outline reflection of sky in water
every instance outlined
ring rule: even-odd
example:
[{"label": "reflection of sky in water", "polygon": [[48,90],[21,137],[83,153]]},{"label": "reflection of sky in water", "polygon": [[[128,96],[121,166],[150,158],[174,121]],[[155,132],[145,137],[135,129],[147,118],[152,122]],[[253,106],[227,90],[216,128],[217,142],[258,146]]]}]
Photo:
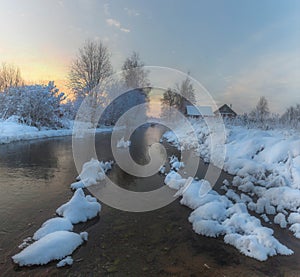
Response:
[{"label": "reflection of sky in water", "polygon": [[160,117],[161,109],[161,100],[163,96],[164,90],[160,89],[157,89],[153,88],[150,93],[149,96],[150,101],[148,106],[147,115],[147,116],[152,117]]}]

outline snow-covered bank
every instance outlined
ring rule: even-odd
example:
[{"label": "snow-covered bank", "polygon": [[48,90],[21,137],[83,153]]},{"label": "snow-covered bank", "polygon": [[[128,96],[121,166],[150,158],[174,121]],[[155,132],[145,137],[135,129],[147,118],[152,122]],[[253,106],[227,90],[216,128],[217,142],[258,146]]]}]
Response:
[{"label": "snow-covered bank", "polygon": [[[226,196],[219,194],[213,190],[207,190],[208,182],[204,180],[197,181],[193,180],[190,184],[183,189],[181,193],[182,198],[180,203],[189,207],[195,210],[190,214],[189,221],[193,224],[193,229],[196,233],[210,237],[217,237],[223,234],[225,243],[230,244],[237,248],[243,254],[261,261],[267,260],[268,256],[273,256],[277,254],[286,255],[290,255],[294,252],[280,243],[273,235],[273,230],[262,226],[260,220],[249,214],[245,203],[235,203]],[[181,177],[178,173],[171,171],[165,178],[165,184],[172,188],[181,189],[186,184],[187,180]]]},{"label": "snow-covered bank", "polygon": [[[13,117],[6,120],[0,120],[0,144],[4,144],[16,141],[47,138],[53,137],[68,136],[72,135],[73,131],[71,125],[70,128],[53,130],[51,129],[43,129],[39,130],[38,128],[19,123],[18,123],[16,118]],[[108,132],[112,131],[112,127],[104,127],[98,128],[96,130],[97,133],[104,132]]]},{"label": "snow-covered bank", "polygon": [[[226,125],[226,154],[224,158],[224,170],[235,176],[232,183],[225,181],[223,187],[227,199],[233,203],[243,205],[245,211],[250,210],[258,214],[255,221],[262,219],[270,224],[278,224],[283,228],[287,228],[294,233],[296,238],[300,238],[300,134],[295,131],[248,129],[244,127]],[[210,235],[213,226],[225,235],[224,240],[238,248],[244,254],[263,260],[267,256],[261,257],[255,254],[251,254],[242,248],[245,244],[253,245],[254,241],[248,237],[241,237],[241,235],[253,236],[256,228],[249,233],[234,235],[228,233],[222,224],[217,226],[213,222],[203,220],[195,225],[195,217],[191,216],[190,219],[196,232],[206,235]],[[206,161],[210,161],[210,151],[211,147],[210,130],[203,121],[191,120],[200,145],[193,150]],[[178,139],[171,130],[164,134],[164,138],[182,150],[192,148],[196,145],[191,135],[187,132],[182,123],[175,132],[179,135]],[[268,232],[271,236],[272,231],[263,231],[263,236],[255,239],[256,243],[265,241]],[[279,245],[277,251],[271,249],[268,253],[288,253]],[[195,209],[199,203],[194,200],[188,204],[191,208]],[[175,183],[180,184],[180,178],[176,175]],[[275,245],[273,240],[267,240],[269,245]],[[187,204],[184,196],[181,203]],[[249,218],[241,220],[246,224]],[[175,189],[174,182],[169,185]],[[190,196],[195,197],[196,193]],[[230,221],[225,220],[226,224]]]}]

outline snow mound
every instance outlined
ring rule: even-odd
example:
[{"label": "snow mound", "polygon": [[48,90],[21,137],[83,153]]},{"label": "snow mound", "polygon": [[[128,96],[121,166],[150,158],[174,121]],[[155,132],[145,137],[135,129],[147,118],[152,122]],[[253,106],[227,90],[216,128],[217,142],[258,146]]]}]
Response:
[{"label": "snow mound", "polygon": [[24,239],[22,243],[18,246],[19,249],[23,249],[30,245],[30,243],[34,240],[30,237],[28,237]]},{"label": "snow mound", "polygon": [[290,214],[288,218],[288,222],[289,224],[300,223],[300,214],[298,213],[293,212],[293,213]]},{"label": "snow mound", "polygon": [[200,181],[193,180],[190,185],[186,188],[182,195],[182,199],[181,199],[180,203],[189,207],[192,209],[197,209],[198,207],[210,202],[219,201],[228,201],[228,199],[224,196],[218,199],[218,195],[215,191],[211,190],[211,186],[208,181],[204,180],[198,180]]},{"label": "snow mound", "polygon": [[62,260],[58,263],[57,264],[56,266],[59,268],[62,267],[69,265],[72,265],[73,264],[73,260],[71,256],[68,256]]},{"label": "snow mound", "polygon": [[35,232],[33,236],[34,241],[35,240],[38,240],[47,235],[56,231],[71,231],[73,230],[73,226],[69,219],[65,218],[56,217],[48,220],[42,224],[42,227]]},{"label": "snow mound", "polygon": [[285,228],[287,227],[287,223],[285,215],[282,213],[278,213],[274,218],[274,222],[275,224],[279,224],[281,228]]},{"label": "snow mound", "polygon": [[225,235],[224,239],[225,243],[230,244],[240,250],[241,253],[245,255],[256,259],[260,261],[264,261],[267,260],[268,256],[273,256],[277,254],[285,255],[289,255],[293,254],[293,251],[289,249],[285,246],[278,242],[274,237],[270,236],[256,235],[258,234],[250,235],[252,234],[247,235],[243,235],[236,233],[230,234]]},{"label": "snow mound", "polygon": [[[224,234],[224,239],[225,243],[230,244],[237,248],[243,254],[261,261],[265,260],[270,256],[278,254],[289,255],[294,252],[280,243],[273,235],[273,230],[262,226],[259,219],[249,214],[245,203],[251,201],[247,195],[241,197],[232,190],[230,188],[225,195],[219,195],[216,191],[212,190],[209,182],[205,180],[201,180],[197,181],[190,177],[187,179],[182,178],[180,174],[172,170],[165,178],[165,184],[178,190],[177,194],[182,196],[180,203],[189,207],[194,210],[189,217],[189,221],[192,223],[193,229],[197,234],[213,237],[217,237]],[[262,210],[267,210],[268,214],[273,214],[273,210],[269,200],[263,200],[260,205]],[[300,228],[294,224],[292,230],[295,234],[295,236],[300,235]],[[298,222],[298,212],[289,217],[291,222]],[[284,222],[285,218],[278,216],[277,221]],[[264,221],[269,221],[267,215],[263,214]],[[234,202],[229,199],[230,197]]]},{"label": "snow mound", "polygon": [[91,219],[95,217],[99,213],[101,209],[101,205],[97,202],[95,198],[88,196],[86,197],[82,189],[80,188],[75,191],[75,192],[72,198],[66,203],[59,207],[56,211],[57,214],[66,218],[73,224],[75,224],[81,222],[85,222],[89,219]]},{"label": "snow mound", "polygon": [[83,243],[83,239],[80,235],[73,232],[65,231],[56,231],[45,236],[39,240],[30,245],[19,253],[12,257],[13,261],[21,266],[39,265],[43,265],[48,263],[53,260],[59,260],[73,253],[73,251]]},{"label": "snow mound", "polygon": [[83,164],[82,170],[78,177],[76,178],[78,181],[71,184],[71,188],[75,190],[75,189],[82,188],[97,184],[97,182],[101,181],[105,179],[105,173],[112,168],[113,161],[103,163],[103,161],[99,162],[99,161],[93,158],[91,160]]},{"label": "snow mound", "polygon": [[169,158],[170,160],[171,169],[173,169],[177,171],[179,170],[179,169],[184,167],[184,163],[179,161],[179,159],[175,156],[173,155]]},{"label": "snow mound", "polygon": [[127,148],[131,145],[131,141],[130,140],[126,141],[125,140],[123,136],[117,143],[117,148]]},{"label": "snow mound", "polygon": [[88,233],[86,232],[81,232],[80,235],[81,237],[84,241],[88,241]]},{"label": "snow mound", "polygon": [[225,229],[224,228],[221,224],[216,221],[212,220],[207,220],[203,219],[203,220],[196,221],[193,225],[193,229],[197,234],[204,235],[210,237],[216,237],[225,233]]},{"label": "snow mound", "polygon": [[162,165],[159,169],[159,173],[164,174],[165,174],[166,170],[166,166],[164,165]]},{"label": "snow mound", "polygon": [[290,255],[294,252],[285,246],[280,243],[277,239],[273,237],[273,230],[269,228],[263,227],[260,222],[256,217],[249,215],[249,213],[235,213],[229,218],[224,221],[224,225],[227,229],[227,233],[224,238],[225,243],[231,244],[241,251],[240,252],[247,256],[254,258],[258,260],[263,261],[267,260],[268,256],[273,256],[277,254],[286,255]]},{"label": "snow mound", "polygon": [[299,239],[300,239],[300,223],[295,223],[291,225],[289,229],[289,230],[293,232],[295,237]]},{"label": "snow mound", "polygon": [[186,180],[187,179],[183,179],[180,174],[173,170],[171,170],[166,176],[164,182],[166,185],[173,189],[179,190],[177,189],[179,189],[185,184]]}]

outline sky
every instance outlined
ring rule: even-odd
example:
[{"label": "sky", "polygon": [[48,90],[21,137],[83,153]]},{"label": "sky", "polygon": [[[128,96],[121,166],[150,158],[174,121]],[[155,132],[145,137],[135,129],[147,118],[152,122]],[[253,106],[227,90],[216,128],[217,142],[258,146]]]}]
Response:
[{"label": "sky", "polygon": [[122,63],[133,51],[137,51],[146,65],[168,67],[187,72],[207,89],[218,105],[225,103],[231,104],[238,113],[248,112],[255,106],[260,96],[264,96],[268,99],[271,112],[281,113],[289,106],[300,102],[300,1],[296,0],[165,0],[137,0],[115,1],[83,0],[0,0],[0,62],[12,63],[20,67],[23,76],[27,81],[36,82],[53,79],[60,85],[66,80],[69,66],[80,48],[87,39],[100,40],[106,44],[111,52],[111,59],[115,71],[120,70]]}]

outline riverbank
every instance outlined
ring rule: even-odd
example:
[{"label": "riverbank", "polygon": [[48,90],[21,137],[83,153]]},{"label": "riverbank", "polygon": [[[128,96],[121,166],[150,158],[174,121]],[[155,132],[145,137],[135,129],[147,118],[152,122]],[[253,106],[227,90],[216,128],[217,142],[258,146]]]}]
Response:
[{"label": "riverbank", "polygon": [[[43,128],[39,130],[38,128],[19,123],[17,121],[15,118],[10,118],[6,120],[0,120],[0,144],[5,144],[13,142],[20,141],[36,139],[50,138],[55,137],[67,136],[71,136],[73,131],[72,126],[73,122],[68,122],[68,128],[56,129],[57,130],[51,129],[47,129]],[[112,131],[113,127],[111,126],[101,126],[100,128],[96,128],[95,131],[97,133],[104,132],[108,132]]]},{"label": "riverbank", "polygon": [[[184,124],[179,124],[177,128],[164,134],[165,139],[181,150],[193,148],[194,152],[207,162],[213,162],[212,153],[219,155],[216,161],[224,160],[224,171],[234,176],[233,180],[226,180],[221,187],[225,196],[236,205],[245,209],[234,215],[234,223],[227,219],[230,215],[226,214],[224,209],[224,218],[214,215],[216,218],[201,216],[195,219],[192,215],[189,219],[193,221],[195,231],[208,236],[218,236],[225,233],[224,241],[235,246],[243,253],[260,260],[267,258],[259,256],[264,252],[262,245],[266,244],[266,248],[272,256],[280,253],[283,248],[278,251],[273,249],[275,242],[267,242],[266,233],[272,235],[277,225],[284,229],[288,229],[296,238],[300,239],[300,147],[299,133],[293,130],[263,130],[256,128],[249,129],[242,126],[227,125],[224,131],[225,139],[212,142],[210,138],[214,135],[212,126],[216,126],[217,119],[209,119],[209,128],[203,120],[191,120],[191,122],[196,139],[191,136],[192,131],[188,131]],[[263,228],[255,229],[252,223],[246,224],[247,220],[241,214],[250,212],[256,215],[252,219],[258,222],[265,222],[269,229]],[[225,151],[212,152],[213,149],[222,149],[222,145]],[[284,254],[290,254],[290,249],[288,253],[285,248]],[[218,225],[225,219],[223,226]],[[217,228],[212,226],[221,227],[218,233]],[[205,207],[201,205],[200,210]],[[247,230],[250,225],[251,229]]]}]

